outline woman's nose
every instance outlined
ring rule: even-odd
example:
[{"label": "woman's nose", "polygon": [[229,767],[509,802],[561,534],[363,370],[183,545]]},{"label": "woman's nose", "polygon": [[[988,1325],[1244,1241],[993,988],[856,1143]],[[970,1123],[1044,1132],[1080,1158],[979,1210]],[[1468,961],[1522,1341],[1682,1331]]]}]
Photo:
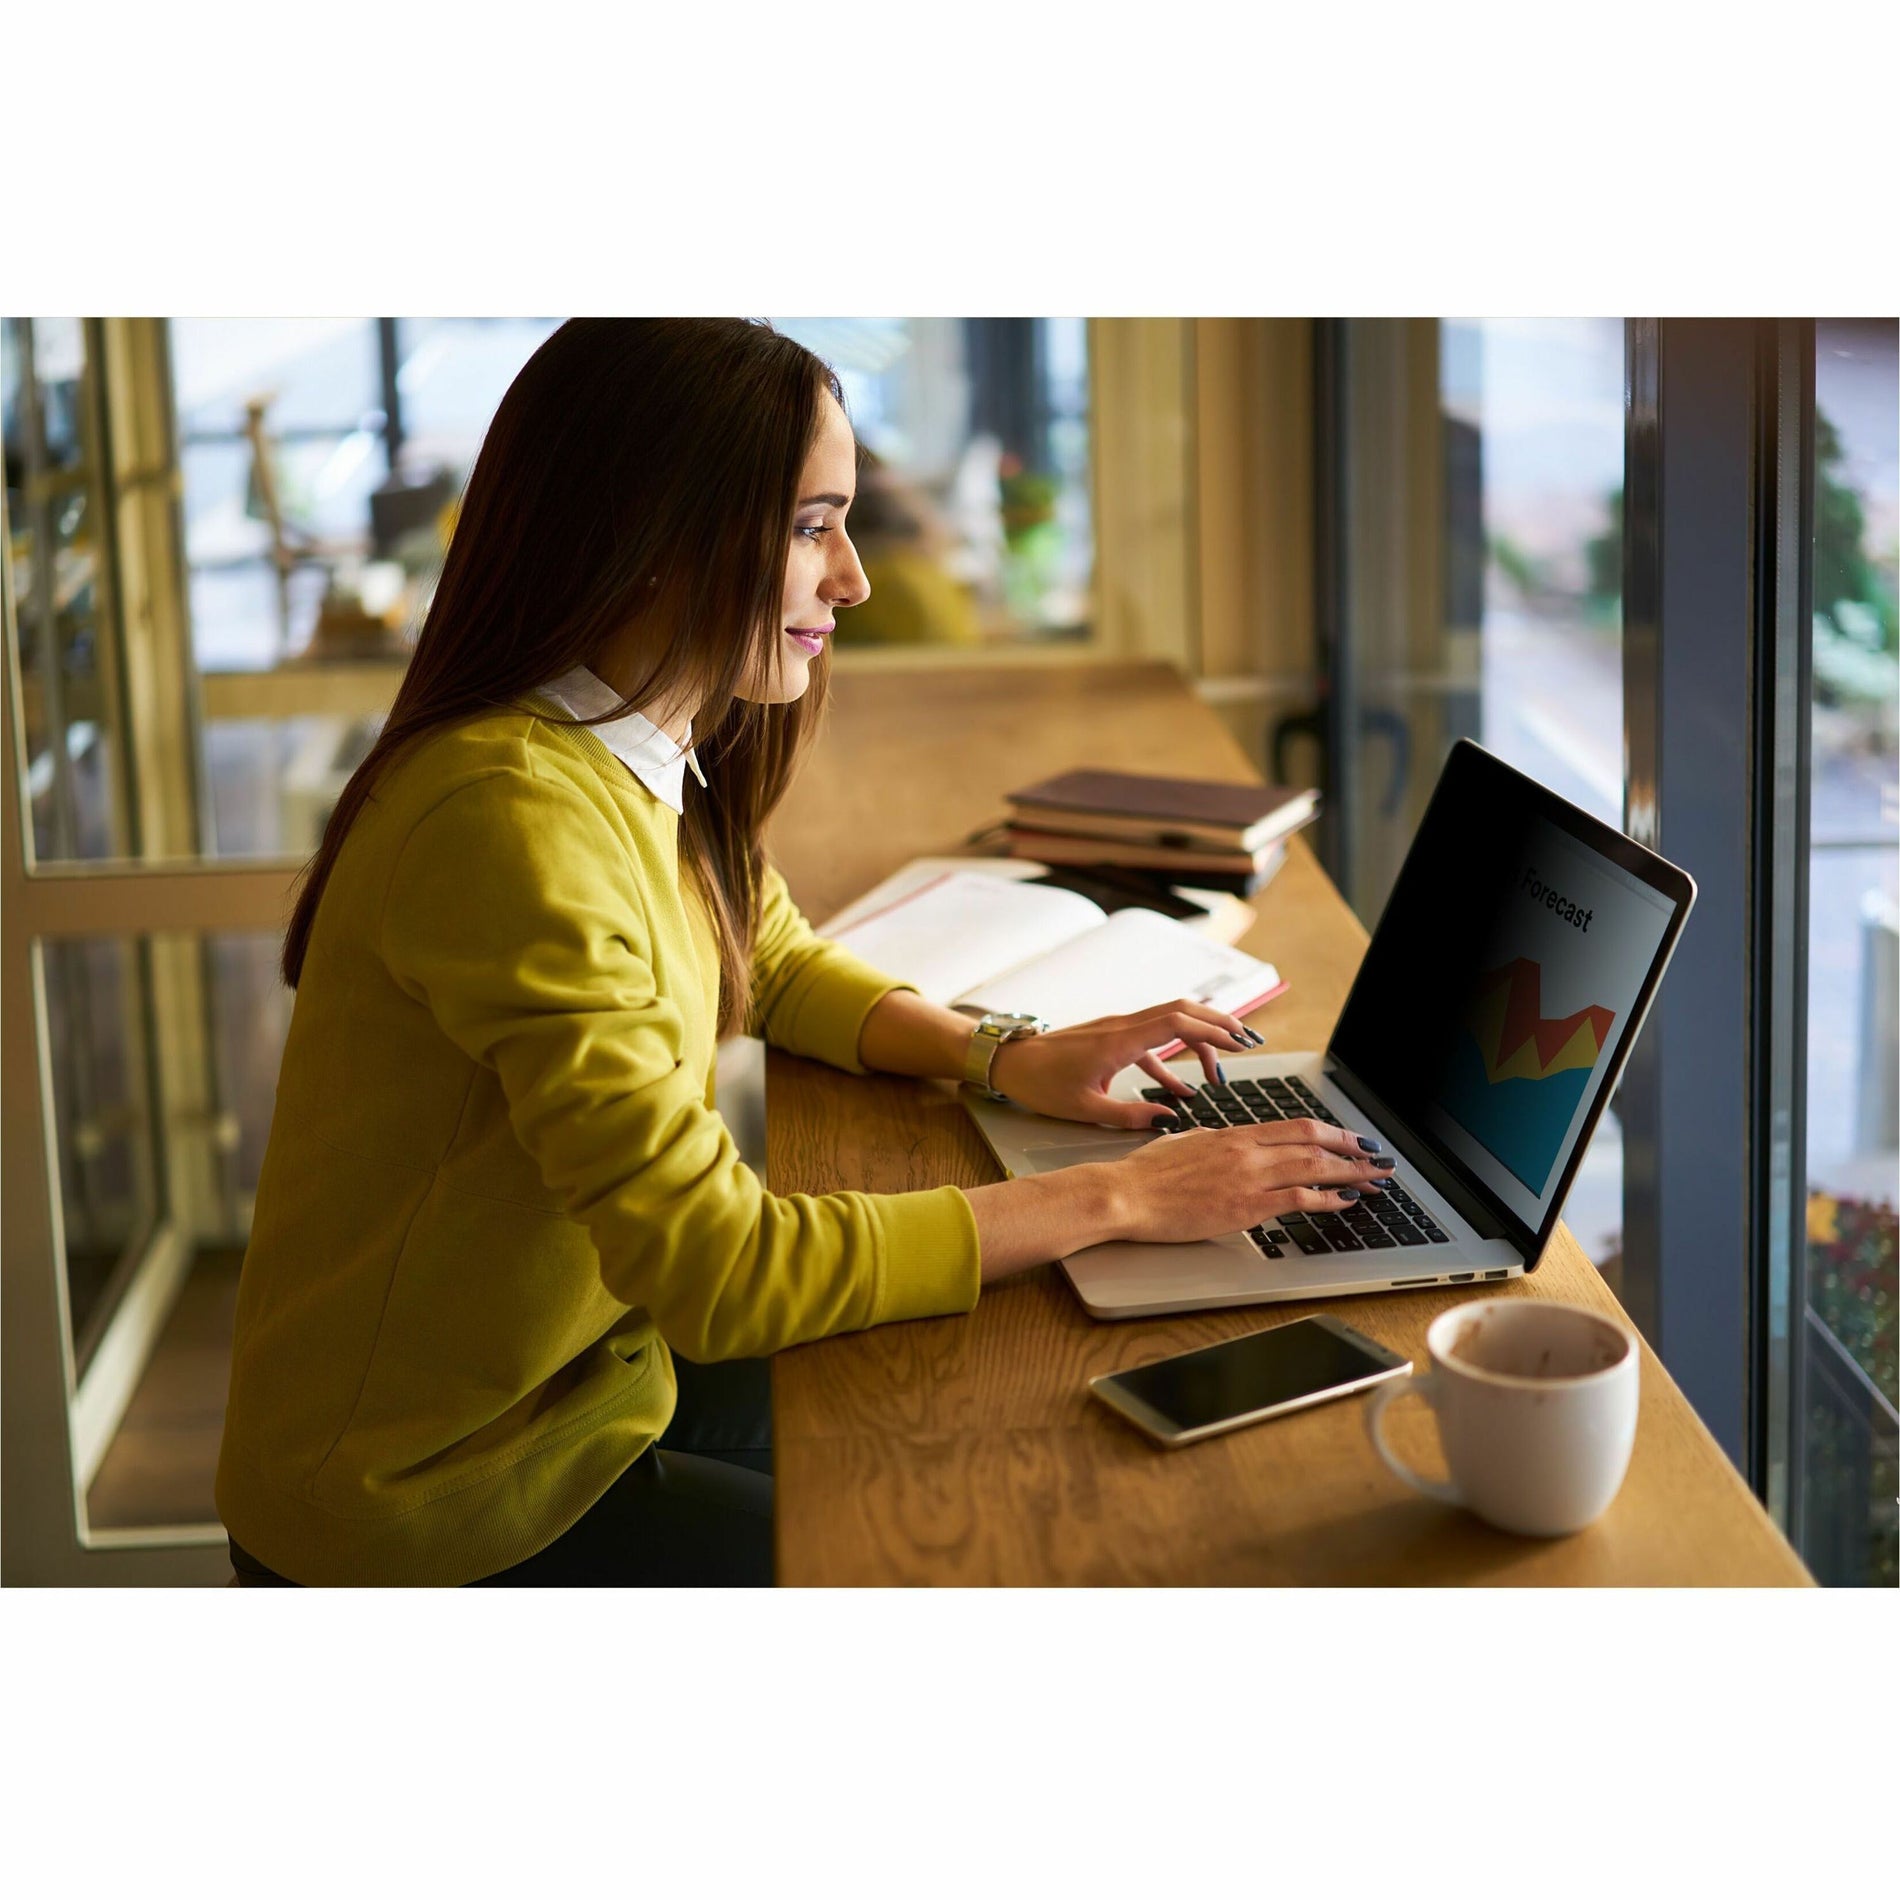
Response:
[{"label": "woman's nose", "polygon": [[848,537],[840,536],[839,558],[828,577],[827,596],[832,605],[852,608],[869,597],[871,589],[854,547]]}]

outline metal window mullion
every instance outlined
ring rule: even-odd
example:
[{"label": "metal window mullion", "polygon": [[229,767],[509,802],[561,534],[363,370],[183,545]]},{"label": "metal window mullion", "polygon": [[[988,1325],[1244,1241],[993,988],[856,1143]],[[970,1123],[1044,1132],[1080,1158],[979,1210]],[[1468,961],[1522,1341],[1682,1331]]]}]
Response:
[{"label": "metal window mullion", "polygon": [[400,380],[401,356],[398,318],[377,318],[379,375],[383,416],[382,436],[388,476],[394,479],[399,473],[406,436],[402,411]]},{"label": "metal window mullion", "polygon": [[1742,1158],[1746,1145],[1744,1050],[1748,812],[1747,769],[1753,349],[1735,325],[1644,319],[1631,326],[1625,552],[1626,826],[1634,837],[1684,866],[1698,882],[1699,899],[1618,1090],[1625,1149],[1624,1281],[1630,1309],[1698,1413],[1738,1467],[1747,1465],[1745,1402],[1748,1339]]},{"label": "metal window mullion", "polygon": [[1761,552],[1756,624],[1753,816],[1755,953],[1751,959],[1750,1192],[1752,1319],[1750,1434],[1751,1475],[1798,1546],[1800,1527],[1800,1428],[1804,1410],[1805,1132],[1808,898],[1811,766],[1814,329],[1811,321],[1784,320],[1762,326],[1758,389],[1757,544]]},{"label": "metal window mullion", "polygon": [[1707,1425],[1757,1490],[1767,1491],[1771,1436],[1786,1442],[1791,1405],[1789,1307],[1798,1185],[1805,904],[1808,524],[1804,413],[1812,409],[1811,325],[1640,318],[1627,326],[1624,590],[1626,829],[1695,876],[1700,899],[1618,1093],[1625,1134],[1625,1302]]},{"label": "metal window mullion", "polygon": [[1314,582],[1315,645],[1323,687],[1320,711],[1323,804],[1321,829],[1326,869],[1335,886],[1352,902],[1356,801],[1351,749],[1356,728],[1348,544],[1349,497],[1348,322],[1342,319],[1319,319],[1313,324],[1314,476],[1315,575]]}]

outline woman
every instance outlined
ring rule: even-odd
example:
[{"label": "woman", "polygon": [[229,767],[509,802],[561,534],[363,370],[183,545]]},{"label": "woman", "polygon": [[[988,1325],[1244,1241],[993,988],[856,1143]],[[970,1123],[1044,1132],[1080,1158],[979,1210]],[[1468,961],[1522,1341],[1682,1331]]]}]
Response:
[{"label": "woman", "polygon": [[[684,1366],[760,1359],[791,1343],[894,1320],[969,1310],[982,1283],[1107,1237],[1187,1239],[1236,1229],[1298,1206],[1332,1206],[1375,1176],[1355,1138],[1324,1126],[1192,1133],[1116,1161],[966,1191],[772,1196],[740,1161],[711,1097],[716,1041],[743,1029],[850,1071],[959,1076],[973,1026],[812,935],[759,840],[821,710],[832,616],[867,593],[847,532],[856,454],[835,381],[817,359],[765,326],[737,321],[569,322],[540,348],[504,397],[472,474],[439,587],[388,724],[342,795],[294,910],[282,966],[296,998],[241,1288],[218,1500],[242,1579],[306,1584],[769,1581],[769,1479],[695,1451],[730,1424]],[[1259,1040],[1218,1011],[1179,1002],[1004,1046],[991,1083],[1041,1113],[1136,1127],[1155,1113],[1104,1094],[1114,1074],[1180,1034],[1202,1057]],[[690,1438],[675,1415],[680,1390],[694,1399]]]}]

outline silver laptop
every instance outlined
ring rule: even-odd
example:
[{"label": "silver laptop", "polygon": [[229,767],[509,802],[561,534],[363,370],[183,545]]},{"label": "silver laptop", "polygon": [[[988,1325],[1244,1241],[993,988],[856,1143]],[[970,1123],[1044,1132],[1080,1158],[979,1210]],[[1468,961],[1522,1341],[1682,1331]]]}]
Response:
[{"label": "silver laptop", "polygon": [[[1061,1262],[1086,1310],[1101,1319],[1442,1284],[1500,1281],[1534,1270],[1695,899],[1689,876],[1465,740],[1450,755],[1325,1051],[1221,1056],[1227,1084],[1210,1086],[1193,1056],[1169,1064],[1200,1091],[1182,1102],[1132,1066],[1115,1079],[1111,1096],[1186,1110],[1200,1126],[1219,1127],[1311,1116],[1381,1139],[1398,1162],[1388,1187],[1339,1212],[1270,1220],[1247,1231],[1184,1244],[1111,1243],[1079,1251]],[[1111,1158],[1169,1134],[1134,1134],[1045,1118],[962,1092],[966,1110],[1011,1177]]]}]

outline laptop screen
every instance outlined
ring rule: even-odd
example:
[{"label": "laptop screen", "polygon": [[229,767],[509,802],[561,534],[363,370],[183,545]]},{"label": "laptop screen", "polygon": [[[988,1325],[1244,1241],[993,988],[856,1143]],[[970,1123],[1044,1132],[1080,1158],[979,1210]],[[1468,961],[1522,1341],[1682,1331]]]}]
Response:
[{"label": "laptop screen", "polygon": [[1683,874],[1465,741],[1452,753],[1378,925],[1328,1051],[1540,1242],[1554,1222],[1578,1157],[1694,894]]}]

